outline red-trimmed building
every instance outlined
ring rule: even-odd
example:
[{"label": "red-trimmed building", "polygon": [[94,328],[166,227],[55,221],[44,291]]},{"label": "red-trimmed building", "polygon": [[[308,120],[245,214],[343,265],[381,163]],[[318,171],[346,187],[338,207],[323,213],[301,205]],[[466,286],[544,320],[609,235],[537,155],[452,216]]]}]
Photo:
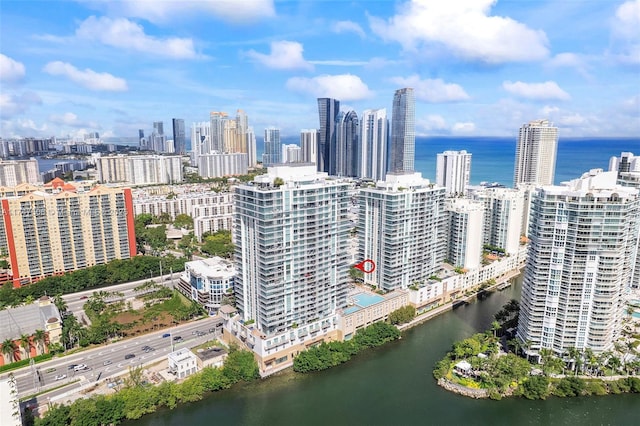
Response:
[{"label": "red-trimmed building", "polygon": [[130,189],[96,186],[90,189],[56,179],[45,186],[20,185],[14,188],[0,187],[0,203],[2,210],[0,217],[0,253],[6,256],[14,286],[19,286],[42,278],[108,262],[115,259],[125,259],[136,255],[136,249],[133,202]]}]

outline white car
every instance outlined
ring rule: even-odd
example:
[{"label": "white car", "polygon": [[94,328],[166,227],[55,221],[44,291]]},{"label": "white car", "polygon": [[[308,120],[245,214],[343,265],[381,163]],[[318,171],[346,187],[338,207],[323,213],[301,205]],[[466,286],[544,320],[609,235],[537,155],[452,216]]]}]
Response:
[{"label": "white car", "polygon": [[80,364],[74,367],[74,371],[81,371],[87,369],[87,365],[85,364]]},{"label": "white car", "polygon": [[56,381],[59,380],[65,379],[67,377],[66,374],[61,374],[63,375],[56,375],[55,378]]}]

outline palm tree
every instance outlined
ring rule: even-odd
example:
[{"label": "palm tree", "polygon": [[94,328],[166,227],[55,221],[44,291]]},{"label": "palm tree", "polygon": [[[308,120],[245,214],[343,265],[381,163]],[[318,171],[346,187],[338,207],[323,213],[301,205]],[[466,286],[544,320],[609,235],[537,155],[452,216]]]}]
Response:
[{"label": "palm tree", "polygon": [[46,342],[46,332],[43,330],[39,329],[35,331],[33,335],[33,339],[36,343],[39,349],[39,354],[43,354],[44,352],[44,346]]},{"label": "palm tree", "polygon": [[6,339],[2,344],[2,349],[1,347],[2,354],[6,356],[9,364],[15,360],[15,352],[17,349],[17,347],[13,340],[9,339]]},{"label": "palm tree", "polygon": [[61,294],[57,294],[54,298],[54,304],[58,309],[61,315],[65,315],[64,314],[68,309],[66,302],[62,299],[62,295]]},{"label": "palm tree", "polygon": [[31,339],[29,335],[23,334],[20,337],[20,345],[24,351],[25,352],[25,356],[27,359],[30,358]]}]

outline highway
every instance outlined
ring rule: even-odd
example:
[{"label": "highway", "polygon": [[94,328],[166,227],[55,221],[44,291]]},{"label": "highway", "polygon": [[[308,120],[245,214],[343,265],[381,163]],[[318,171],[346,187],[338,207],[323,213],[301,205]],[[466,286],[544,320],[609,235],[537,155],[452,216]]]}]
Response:
[{"label": "highway", "polygon": [[[19,398],[26,396],[81,379],[74,387],[91,382],[95,382],[98,378],[102,380],[127,371],[130,366],[137,366],[166,359],[167,354],[182,347],[193,347],[218,337],[223,328],[217,326],[223,321],[218,317],[209,317],[184,324],[157,331],[144,335],[104,345],[74,354],[39,363],[33,367],[40,372],[41,382],[40,387],[37,386],[37,377],[29,366],[13,371],[17,384]],[[73,364],[86,364],[87,370],[75,372],[68,367]],[[154,351],[146,352],[141,348],[145,346],[153,347]],[[69,386],[53,393],[60,393],[67,391],[73,386]],[[192,334],[196,331],[206,332],[202,337]],[[126,354],[134,354],[135,358],[125,359]],[[55,380],[58,375],[66,375],[65,379]],[[183,340],[177,341],[173,340],[176,336],[181,336]],[[1,377],[6,377],[9,373],[4,373]],[[169,333],[170,337],[161,337]]]},{"label": "highway", "polygon": [[174,288],[174,283],[178,280],[181,273],[177,272],[175,273],[136,281],[107,287],[95,288],[79,292],[63,295],[62,298],[65,302],[69,311],[73,313],[80,322],[90,324],[89,320],[84,313],[83,308],[87,298],[95,292],[103,291],[108,292],[119,292],[125,295],[120,298],[109,298],[108,301],[126,300],[135,297],[138,293],[134,292],[134,288],[149,281],[153,281],[159,284],[167,285],[170,288]]}]

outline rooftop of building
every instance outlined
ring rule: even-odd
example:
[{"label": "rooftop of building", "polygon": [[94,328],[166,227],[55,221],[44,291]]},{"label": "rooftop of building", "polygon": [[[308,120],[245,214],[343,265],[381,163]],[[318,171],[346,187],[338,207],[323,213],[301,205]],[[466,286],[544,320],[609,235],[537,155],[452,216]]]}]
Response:
[{"label": "rooftop of building", "polygon": [[377,304],[389,299],[396,297],[399,293],[399,291],[392,291],[383,295],[373,293],[356,288],[356,290],[350,293],[347,298],[349,306],[343,309],[343,314],[348,315]]},{"label": "rooftop of building", "polygon": [[226,350],[220,347],[212,347],[205,349],[197,349],[196,355],[200,360],[204,361],[216,358],[227,354]]},{"label": "rooftop of building", "polygon": [[41,298],[38,302],[22,306],[0,310],[0,342],[9,339],[16,340],[23,334],[30,335],[34,334],[36,330],[45,330],[47,323],[61,322],[61,318],[60,314],[56,306],[47,297],[45,301]]},{"label": "rooftop of building", "polygon": [[185,266],[192,274],[211,277],[222,277],[227,278],[236,274],[236,270],[232,262],[230,261],[216,256],[211,258],[195,260],[195,261],[186,262]]},{"label": "rooftop of building", "polygon": [[638,189],[628,186],[622,186],[617,182],[617,171],[609,171],[605,172],[603,169],[597,168],[584,173],[579,178],[563,182],[559,185],[555,186],[545,186],[541,189],[547,193],[562,195],[586,196],[591,193],[594,197],[610,199],[616,193],[618,198],[635,197],[640,193]]},{"label": "rooftop of building", "polygon": [[168,358],[174,362],[179,363],[177,362],[182,362],[191,359],[193,359],[196,355],[187,348],[182,348],[178,350],[168,354]]}]

